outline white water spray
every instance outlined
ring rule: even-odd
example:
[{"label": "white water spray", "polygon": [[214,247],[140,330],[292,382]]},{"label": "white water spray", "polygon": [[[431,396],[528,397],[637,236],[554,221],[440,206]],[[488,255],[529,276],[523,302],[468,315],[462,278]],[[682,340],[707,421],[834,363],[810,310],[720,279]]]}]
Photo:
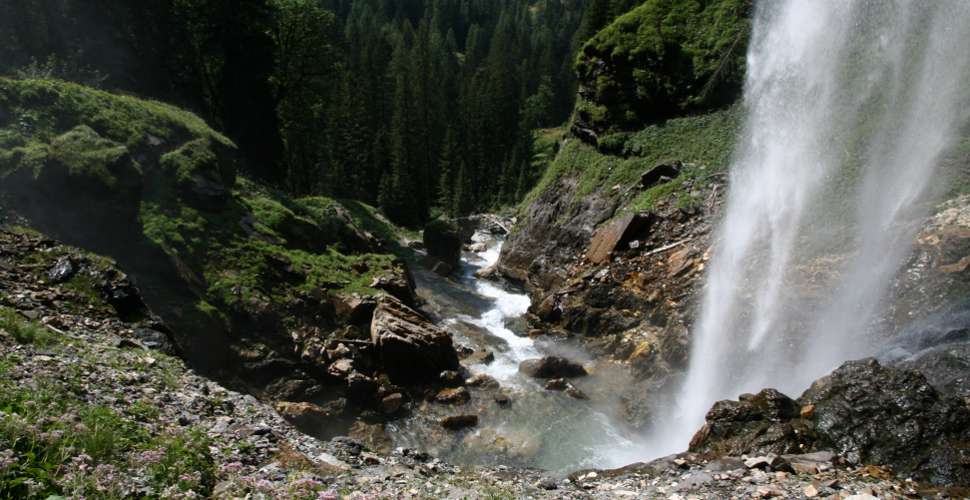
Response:
[{"label": "white water spray", "polygon": [[846,360],[873,354],[881,344],[871,327],[880,312],[890,284],[907,253],[918,221],[931,201],[937,164],[967,124],[970,98],[970,0],[856,0],[777,0],[758,3],[749,53],[745,100],[747,118],[732,167],[729,197],[695,330],[690,367],[676,406],[655,432],[652,455],[683,450],[713,402],[772,386],[795,397],[814,380]]}]

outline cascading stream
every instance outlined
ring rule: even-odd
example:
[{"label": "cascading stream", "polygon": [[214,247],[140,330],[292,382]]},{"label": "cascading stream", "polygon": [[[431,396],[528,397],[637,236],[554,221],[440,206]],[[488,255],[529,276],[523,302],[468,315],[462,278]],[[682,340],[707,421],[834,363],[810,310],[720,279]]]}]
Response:
[{"label": "cascading stream", "polygon": [[875,326],[893,279],[908,252],[916,227],[934,198],[937,164],[967,124],[970,110],[970,3],[964,0],[916,1],[779,0],[759,2],[756,8],[744,100],[748,116],[732,164],[729,195],[694,332],[690,366],[676,404],[652,433],[648,452],[654,456],[683,450],[714,401],[772,386],[795,397],[813,381],[846,360],[873,354],[887,342]]},{"label": "cascading stream", "polygon": [[[561,392],[545,390],[544,381],[532,379],[520,373],[517,367],[523,361],[548,355],[562,355],[578,361],[590,361],[590,355],[578,344],[552,339],[533,339],[524,335],[524,316],[531,302],[527,295],[503,283],[476,278],[475,272],[497,262],[502,242],[480,231],[474,238],[476,242],[487,244],[487,249],[477,253],[465,252],[458,274],[450,279],[444,279],[419,267],[415,267],[415,277],[419,291],[441,318],[441,325],[453,333],[458,344],[492,352],[494,362],[469,366],[471,374],[483,373],[494,377],[511,397],[511,406],[499,407],[486,393],[475,388],[476,400],[460,409],[431,405],[432,422],[420,412],[411,418],[394,423],[390,433],[398,445],[423,449],[454,463],[513,464],[543,468],[555,473],[566,473],[587,467],[605,468],[625,465],[641,446],[634,439],[638,435],[616,414],[621,392],[615,387],[625,385],[625,375],[607,367],[597,367],[590,376],[572,381],[591,398],[579,401]],[[433,419],[435,415],[455,412],[474,413],[481,419],[477,426],[461,433],[435,433],[440,427]],[[474,326],[471,331],[461,325]]]}]

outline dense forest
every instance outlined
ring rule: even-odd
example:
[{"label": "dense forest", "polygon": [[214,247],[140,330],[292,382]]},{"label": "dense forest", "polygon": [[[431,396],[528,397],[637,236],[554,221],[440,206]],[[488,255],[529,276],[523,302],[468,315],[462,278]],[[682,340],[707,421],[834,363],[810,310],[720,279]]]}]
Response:
[{"label": "dense forest", "polygon": [[0,74],[63,79],[170,102],[193,109],[234,140],[246,155],[248,174],[296,194],[323,194],[377,203],[398,223],[419,224],[439,213],[463,214],[519,200],[541,174],[533,168],[532,130],[557,125],[569,118],[576,88],[573,60],[582,43],[635,2],[628,0],[246,0],[148,0],[135,3],[112,0],[12,0],[0,3]]}]

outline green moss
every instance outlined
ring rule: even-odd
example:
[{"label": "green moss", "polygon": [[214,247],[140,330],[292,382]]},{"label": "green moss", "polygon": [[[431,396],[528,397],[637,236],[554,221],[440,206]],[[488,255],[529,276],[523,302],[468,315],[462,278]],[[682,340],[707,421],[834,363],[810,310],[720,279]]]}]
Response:
[{"label": "green moss", "polygon": [[748,0],[689,0],[673,2],[666,0],[647,0],[634,10],[620,17],[586,43],[580,52],[577,68],[583,96],[577,108],[581,120],[600,130],[616,127],[629,129],[690,111],[709,109],[733,102],[739,94],[744,78],[745,52],[750,29]]},{"label": "green moss", "polygon": [[78,183],[81,187],[88,186],[100,188],[104,191],[111,192],[117,189],[130,188],[139,182],[141,174],[140,169],[131,161],[126,147],[116,142],[103,138],[87,125],[79,125],[68,132],[52,140],[48,158],[54,162],[45,169],[52,169],[62,165],[66,170],[67,177]]},{"label": "green moss", "polygon": [[21,135],[46,141],[80,124],[86,124],[102,136],[131,148],[140,147],[157,140],[180,142],[188,137],[203,137],[228,146],[232,143],[220,134],[214,131],[202,120],[190,112],[166,104],[125,95],[117,95],[68,82],[49,80],[16,80],[0,77],[0,108],[7,109],[10,116],[7,126],[15,128]]}]

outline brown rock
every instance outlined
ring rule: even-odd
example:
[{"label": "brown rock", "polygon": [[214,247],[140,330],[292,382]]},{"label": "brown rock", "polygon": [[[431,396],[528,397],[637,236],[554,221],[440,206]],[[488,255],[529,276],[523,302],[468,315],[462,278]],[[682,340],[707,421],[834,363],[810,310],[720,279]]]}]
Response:
[{"label": "brown rock", "polygon": [[617,220],[612,223],[597,230],[591,238],[587,259],[595,265],[609,261],[612,254],[617,248],[639,237],[647,234],[655,218],[650,214],[646,214],[630,214]]},{"label": "brown rock", "polygon": [[377,350],[381,368],[395,384],[434,381],[442,371],[458,369],[459,365],[457,353],[453,345],[451,336],[439,328],[425,317],[393,297],[383,296],[374,313],[371,325],[371,339]]},{"label": "brown rock", "polygon": [[468,402],[470,399],[470,394],[465,387],[459,387],[455,388],[444,389],[438,392],[435,397],[435,401],[446,404],[462,404]]},{"label": "brown rock", "polygon": [[815,410],[815,405],[811,404],[801,406],[800,413],[801,418],[808,419],[812,418],[814,414]]},{"label": "brown rock", "polygon": [[477,387],[485,389],[496,389],[500,387],[500,385],[498,381],[492,377],[486,374],[478,374],[465,381],[466,385],[472,387]]},{"label": "brown rock", "polygon": [[395,413],[400,410],[404,403],[404,398],[402,394],[398,393],[393,393],[383,398],[382,399],[380,404],[382,412],[389,415]]},{"label": "brown rock", "polygon": [[314,432],[326,426],[330,421],[335,416],[325,409],[315,404],[304,402],[288,402],[282,401],[277,403],[275,407],[277,412],[286,420],[291,423],[299,429],[312,434]]},{"label": "brown rock", "polygon": [[444,417],[440,422],[441,426],[450,430],[458,430],[478,425],[479,419],[478,415],[455,415],[453,416]]}]

